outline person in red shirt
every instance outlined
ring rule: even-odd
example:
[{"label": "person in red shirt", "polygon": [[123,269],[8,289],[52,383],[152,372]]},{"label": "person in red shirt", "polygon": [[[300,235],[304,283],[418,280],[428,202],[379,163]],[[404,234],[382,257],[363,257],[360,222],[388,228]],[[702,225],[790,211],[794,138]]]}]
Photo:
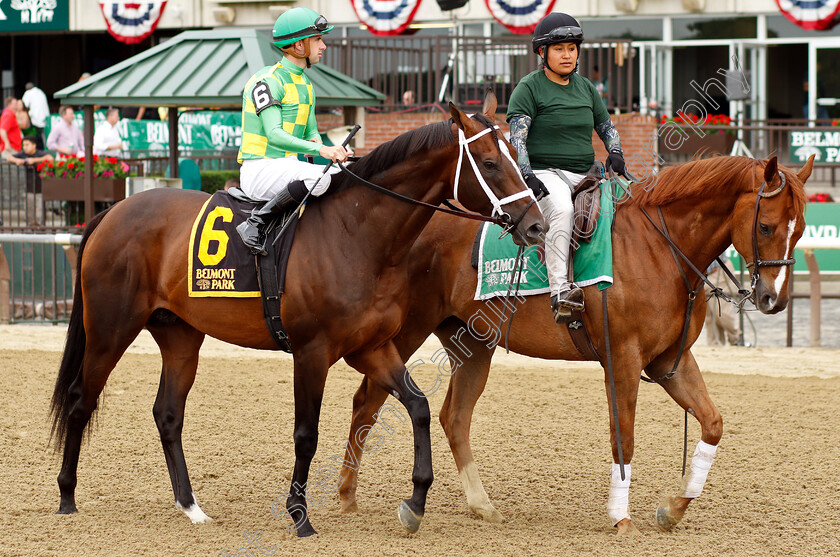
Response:
[{"label": "person in red shirt", "polygon": [[5,108],[0,116],[0,154],[4,155],[21,151],[22,147],[22,134],[17,121],[17,113],[22,107],[22,102],[14,97],[7,97],[5,100]]}]

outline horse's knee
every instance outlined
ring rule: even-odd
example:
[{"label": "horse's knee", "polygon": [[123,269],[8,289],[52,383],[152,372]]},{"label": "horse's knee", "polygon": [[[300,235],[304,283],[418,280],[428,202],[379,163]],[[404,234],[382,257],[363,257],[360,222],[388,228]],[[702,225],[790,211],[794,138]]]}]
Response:
[{"label": "horse's knee", "polygon": [[179,416],[177,412],[170,409],[155,407],[153,409],[153,414],[158,431],[162,442],[166,442],[177,441],[181,437],[183,422],[183,416]]},{"label": "horse's knee", "polygon": [[310,460],[314,457],[317,448],[318,438],[318,433],[317,429],[299,428],[294,433],[294,441],[296,458]]}]

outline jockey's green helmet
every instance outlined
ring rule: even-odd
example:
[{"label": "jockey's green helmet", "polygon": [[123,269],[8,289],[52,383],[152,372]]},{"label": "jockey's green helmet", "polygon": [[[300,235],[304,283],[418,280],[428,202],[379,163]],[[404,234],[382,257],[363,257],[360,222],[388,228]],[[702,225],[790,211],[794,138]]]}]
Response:
[{"label": "jockey's green helmet", "polygon": [[279,48],[284,48],[302,39],[329,32],[335,27],[328,23],[325,17],[308,8],[298,7],[287,10],[278,17],[273,28],[273,44]]}]

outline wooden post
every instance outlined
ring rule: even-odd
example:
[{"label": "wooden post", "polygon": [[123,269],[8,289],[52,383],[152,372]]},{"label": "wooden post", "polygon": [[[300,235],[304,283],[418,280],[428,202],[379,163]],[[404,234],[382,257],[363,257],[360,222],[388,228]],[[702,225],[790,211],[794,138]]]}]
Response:
[{"label": "wooden post", "polygon": [[821,284],[819,268],[813,250],[806,249],[804,252],[806,263],[809,270],[810,290],[809,300],[810,302],[810,347],[820,347],[821,343]]},{"label": "wooden post", "polygon": [[75,289],[76,276],[77,268],[77,262],[78,246],[73,244],[69,245],[63,246],[63,249],[71,269],[73,288]]},{"label": "wooden post", "polygon": [[84,125],[85,161],[84,192],[84,205],[85,223],[90,222],[95,213],[93,182],[93,144],[94,130],[93,105],[86,105],[83,110],[85,127]]},{"label": "wooden post", "polygon": [[352,144],[354,149],[361,149],[365,147],[365,111],[363,106],[343,106],[343,112],[344,124],[352,126],[352,125],[357,124],[362,127],[354,137]]},{"label": "wooden post", "polygon": [[787,312],[787,320],[786,343],[786,347],[792,347],[793,327],[793,318],[794,300],[793,296],[794,288],[794,277],[792,271],[788,283],[788,292],[789,298]]},{"label": "wooden post", "polygon": [[168,107],[169,148],[169,156],[170,178],[178,178],[178,107]]},{"label": "wooden post", "polygon": [[9,266],[2,245],[0,245],[0,323],[4,324],[9,323],[11,315],[10,284],[11,278]]}]

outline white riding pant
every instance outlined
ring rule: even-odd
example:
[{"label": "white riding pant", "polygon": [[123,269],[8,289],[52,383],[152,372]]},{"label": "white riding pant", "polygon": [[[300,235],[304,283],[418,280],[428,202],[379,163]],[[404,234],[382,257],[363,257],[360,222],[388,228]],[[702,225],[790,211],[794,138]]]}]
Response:
[{"label": "white riding pant", "polygon": [[[570,186],[559,177],[554,170],[535,170],[534,173],[545,185],[550,194],[538,202],[540,208],[549,225],[545,243],[545,256],[550,286],[551,296],[571,288],[571,284],[568,278],[570,244],[572,236],[574,217],[574,210],[571,196],[572,192]],[[558,170],[573,184],[578,184],[586,176],[566,171]]]},{"label": "white riding pant", "polygon": [[243,162],[240,172],[240,189],[251,198],[268,201],[272,199],[291,182],[297,180],[302,180],[308,190],[312,191],[312,195],[317,197],[326,192],[331,182],[331,175],[341,170],[335,165],[324,175],[324,166],[301,161],[295,157],[286,157],[277,159],[248,159]]}]

